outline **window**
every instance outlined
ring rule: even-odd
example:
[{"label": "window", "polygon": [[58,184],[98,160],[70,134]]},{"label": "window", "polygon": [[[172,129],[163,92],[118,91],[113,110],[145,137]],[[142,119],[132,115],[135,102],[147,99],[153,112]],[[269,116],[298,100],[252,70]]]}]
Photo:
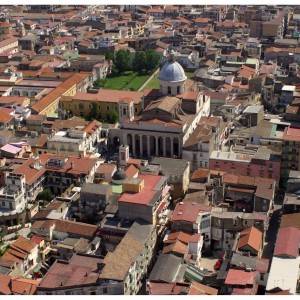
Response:
[{"label": "window", "polygon": [[177,94],[181,93],[180,92],[180,86],[177,86]]},{"label": "window", "polygon": [[172,87],[168,86],[168,94],[171,94],[171,88]]},{"label": "window", "polygon": [[107,106],[107,111],[109,111],[109,106]]},{"label": "window", "polygon": [[103,293],[106,294],[108,293],[108,291],[107,287],[104,287],[103,289]]},{"label": "window", "polygon": [[2,206],[5,206],[5,201],[2,201]]}]

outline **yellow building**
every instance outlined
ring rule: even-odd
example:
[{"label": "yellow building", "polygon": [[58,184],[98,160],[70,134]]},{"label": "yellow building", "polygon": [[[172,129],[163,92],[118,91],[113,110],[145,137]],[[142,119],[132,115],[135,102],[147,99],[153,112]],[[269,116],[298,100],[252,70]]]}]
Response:
[{"label": "yellow building", "polygon": [[90,82],[90,78],[91,74],[87,73],[76,73],[64,81],[48,94],[32,106],[33,111],[34,111],[38,114],[49,116],[53,116],[58,113],[58,109],[59,101],[62,96],[74,96],[78,90],[86,90]]},{"label": "yellow building", "polygon": [[100,117],[105,117],[106,114],[113,111],[117,112],[120,120],[120,104],[126,102],[132,102],[134,107],[134,114],[136,115],[140,113],[142,105],[143,92],[127,91],[122,91],[105,89],[101,89],[97,94],[89,93],[77,92],[75,95],[67,97],[62,97],[60,100],[60,109],[66,113],[77,116],[86,117],[90,114],[92,109],[96,105]]}]

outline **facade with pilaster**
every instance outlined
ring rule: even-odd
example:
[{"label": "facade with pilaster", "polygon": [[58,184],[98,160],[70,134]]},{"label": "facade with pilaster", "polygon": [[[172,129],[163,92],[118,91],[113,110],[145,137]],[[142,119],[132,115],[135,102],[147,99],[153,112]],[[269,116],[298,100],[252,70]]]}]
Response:
[{"label": "facade with pilaster", "polygon": [[[153,156],[170,157],[175,157],[180,158],[182,155],[182,148],[186,141],[196,128],[202,116],[208,116],[210,112],[210,97],[200,92],[192,92],[193,97],[186,97],[189,92],[184,89],[186,77],[182,68],[172,57],[162,68],[159,75],[160,83],[160,93],[161,97],[143,105],[144,109],[140,114],[136,116],[134,110],[130,108],[130,102],[126,102],[122,103],[122,107],[119,111],[120,124],[119,128],[110,130],[109,137],[109,145],[113,148],[117,148],[120,144],[128,145],[131,157],[148,158]],[[165,88],[168,82],[178,90],[178,94],[171,88]]]}]

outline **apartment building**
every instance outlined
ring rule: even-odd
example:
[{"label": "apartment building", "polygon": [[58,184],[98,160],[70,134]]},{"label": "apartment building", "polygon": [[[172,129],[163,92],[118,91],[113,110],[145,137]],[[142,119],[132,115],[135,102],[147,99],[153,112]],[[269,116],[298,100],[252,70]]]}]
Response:
[{"label": "apartment building", "polygon": [[281,157],[265,146],[251,145],[244,146],[240,146],[232,147],[231,152],[227,151],[213,151],[210,157],[209,164],[209,168],[213,170],[220,171],[242,175],[246,176],[257,177],[271,178],[275,179],[277,183],[279,183],[280,177]]},{"label": "apartment building", "polygon": [[140,221],[136,221],[131,227],[113,252],[109,252],[105,257],[103,262],[105,265],[100,275],[100,280],[107,280],[112,289],[115,285],[119,287],[118,283],[121,283],[122,287],[121,293],[127,295],[133,295],[138,294],[142,286],[142,280],[147,273],[152,260],[156,243],[156,236],[155,227],[150,224],[146,224]]}]

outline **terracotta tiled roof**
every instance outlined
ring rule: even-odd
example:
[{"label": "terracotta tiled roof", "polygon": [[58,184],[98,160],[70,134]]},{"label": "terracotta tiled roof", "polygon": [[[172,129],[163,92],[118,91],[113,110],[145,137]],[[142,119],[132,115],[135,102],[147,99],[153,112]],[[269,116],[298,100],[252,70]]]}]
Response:
[{"label": "terracotta tiled roof", "polygon": [[187,249],[188,249],[186,244],[181,242],[178,240],[176,240],[176,241],[168,245],[165,245],[162,251],[163,254],[173,253],[177,253],[183,255],[185,255],[187,253]]},{"label": "terracotta tiled roof", "polygon": [[39,113],[41,112],[54,102],[56,101],[73,86],[78,84],[88,76],[90,75],[86,73],[76,73],[62,83],[52,91],[44,97],[41,99],[35,104],[32,107],[33,110]]},{"label": "terracotta tiled roof", "polygon": [[5,39],[1,41],[0,42],[0,49],[13,43],[17,42],[19,40],[15,37],[10,37],[12,38]]},{"label": "terracotta tiled roof", "polygon": [[189,288],[189,284],[187,283],[171,283],[153,282],[149,282],[148,287],[148,288],[150,295],[180,295],[187,294],[188,288]]},{"label": "terracotta tiled roof", "polygon": [[0,107],[0,123],[4,123],[4,124],[8,123],[12,121],[14,117],[10,114],[12,111],[11,109],[7,109],[7,108]]},{"label": "terracotta tiled roof", "polygon": [[97,102],[110,102],[117,103],[125,100],[126,99],[131,101],[132,100],[133,100],[135,104],[140,103],[142,98],[143,94],[142,92],[132,91],[125,91],[106,89],[100,89],[98,93],[96,94],[78,92],[71,98],[74,100],[88,101]]},{"label": "terracotta tiled roof", "polygon": [[285,227],[295,227],[299,229],[300,229],[300,213],[293,213],[291,214],[287,214],[282,216],[281,219],[280,227],[282,228]]},{"label": "terracotta tiled roof", "polygon": [[162,178],[162,176],[152,175],[147,174],[138,175],[140,179],[144,180],[144,187],[141,192],[137,193],[123,193],[119,199],[120,200],[117,201],[122,202],[137,204],[146,205],[150,204],[153,199],[153,198],[157,192],[155,189],[156,185],[159,183]]},{"label": "terracotta tiled roof", "polygon": [[200,283],[195,281],[194,280],[191,284],[190,289],[188,295],[216,295],[218,294],[218,290],[214,288]]},{"label": "terracotta tiled roof", "polygon": [[201,168],[196,169],[194,172],[193,172],[191,177],[191,181],[196,180],[202,178],[208,178],[209,176],[209,170],[207,169]]},{"label": "terracotta tiled roof", "polygon": [[83,157],[69,156],[68,158],[61,156],[48,153],[43,153],[45,154],[41,154],[39,158],[43,166],[45,166],[45,169],[49,171],[53,170],[52,168],[47,166],[46,164],[51,158],[56,159],[62,159],[62,160],[66,159],[65,163],[62,167],[58,168],[55,168],[55,172],[66,173],[71,174],[75,176],[82,175],[88,175],[96,164],[97,160],[97,159],[87,157]]},{"label": "terracotta tiled roof", "polygon": [[253,226],[251,227],[246,229],[241,232],[237,247],[240,250],[246,246],[250,247],[251,248],[255,251],[258,252],[261,250],[262,244],[262,239],[263,235],[262,232]]},{"label": "terracotta tiled roof", "polygon": [[0,295],[11,295],[12,293],[10,286],[11,278],[10,276],[4,275],[0,273]]},{"label": "terracotta tiled roof", "polygon": [[97,273],[98,265],[104,261],[96,256],[83,256],[74,254],[74,256],[66,263],[64,263],[57,261],[52,265],[42,280],[39,286],[42,288],[55,289],[62,287],[72,287],[89,284],[94,284],[97,282],[99,274]]},{"label": "terracotta tiled roof", "polygon": [[200,212],[205,211],[210,211],[210,208],[200,204],[195,203],[183,202],[182,203],[178,203],[175,208],[171,217],[171,221],[173,222],[180,221],[184,221],[194,223],[197,219]]},{"label": "terracotta tiled roof", "polygon": [[129,165],[126,169],[125,171],[126,177],[131,178],[137,176],[137,175],[139,171],[134,165]]},{"label": "terracotta tiled roof", "polygon": [[232,285],[239,285],[241,286],[252,285],[256,282],[255,281],[256,272],[247,272],[242,270],[230,269],[229,270],[226,277],[225,284]]},{"label": "terracotta tiled roof", "polygon": [[196,23],[208,23],[212,20],[208,18],[204,18],[200,17],[198,18],[197,18],[193,20],[195,24]]},{"label": "terracotta tiled roof", "polygon": [[17,174],[20,174],[25,176],[25,181],[27,185],[30,185],[36,181],[43,176],[45,172],[45,168],[43,167],[40,168],[42,169],[37,169],[33,167],[35,160],[35,159],[30,158],[20,166],[16,168],[14,172]]},{"label": "terracotta tiled roof", "polygon": [[96,173],[100,174],[104,173],[113,174],[111,173],[117,169],[117,166],[114,164],[104,163],[102,164],[97,168]]},{"label": "terracotta tiled roof", "polygon": [[163,242],[166,244],[173,243],[177,240],[185,244],[187,244],[191,242],[195,242],[199,241],[200,237],[200,234],[191,234],[180,231],[176,232],[174,232],[169,234],[167,238],[168,239]]},{"label": "terracotta tiled roof", "polygon": [[293,227],[282,227],[284,228],[280,228],[278,233],[274,251],[274,256],[284,256],[293,257],[295,258],[299,256],[300,230],[300,229]]},{"label": "terracotta tiled roof", "polygon": [[1,97],[0,98],[0,104],[5,105],[23,105],[23,104],[27,99],[29,102],[29,98],[28,97],[14,96],[3,96]]},{"label": "terracotta tiled roof", "polygon": [[54,225],[54,230],[60,232],[64,232],[81,236],[89,238],[92,238],[95,234],[97,230],[97,226],[85,223],[71,221],[65,220],[48,220],[44,221],[37,221],[33,223],[32,228],[36,229],[43,228],[49,228]]},{"label": "terracotta tiled roof", "polygon": [[38,283],[39,285],[39,280],[35,280],[24,278],[12,278],[11,281],[11,290],[14,295],[34,295],[37,289]]},{"label": "terracotta tiled roof", "polygon": [[297,128],[290,127],[286,128],[282,137],[283,140],[288,141],[295,141],[299,142],[300,140],[300,128]]}]

